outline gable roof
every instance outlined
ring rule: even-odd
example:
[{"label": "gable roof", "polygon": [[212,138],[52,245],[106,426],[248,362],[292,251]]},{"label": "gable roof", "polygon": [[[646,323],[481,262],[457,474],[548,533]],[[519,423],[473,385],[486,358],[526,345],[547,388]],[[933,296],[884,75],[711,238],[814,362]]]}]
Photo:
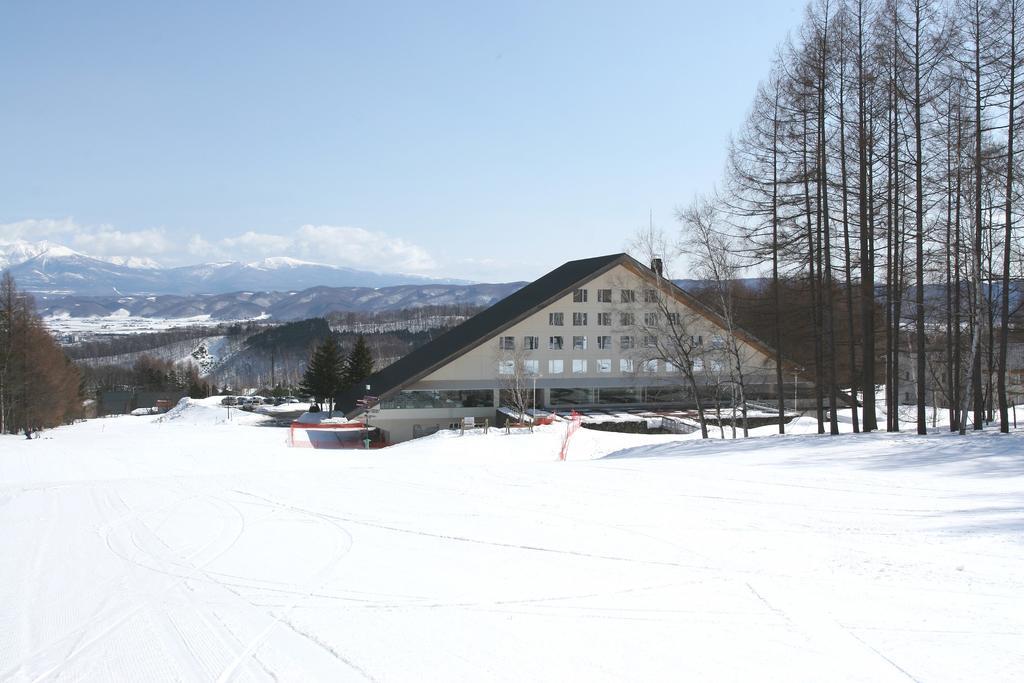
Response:
[{"label": "gable roof", "polygon": [[[581,283],[591,279],[626,259],[633,260],[626,254],[620,253],[568,262],[529,284],[431,341],[370,376],[363,384],[370,384],[372,394],[382,399],[393,394],[457,357],[483,343],[498,333],[561,297]],[[339,410],[349,415],[361,412],[354,403],[366,393],[362,386],[338,395],[336,402]]]},{"label": "gable roof", "polygon": [[[500,332],[542,309],[587,282],[620,264],[642,277],[656,278],[657,274],[627,254],[619,253],[568,262],[513,293],[476,315],[367,378],[364,383],[371,385],[371,393],[383,400],[495,336]],[[690,294],[670,282],[675,297],[719,327],[726,328],[724,320]],[[360,385],[336,396],[337,410],[350,417],[364,410],[355,403],[367,393]],[[771,357],[775,354],[768,346],[748,333],[736,328],[735,333],[739,339]]]}]

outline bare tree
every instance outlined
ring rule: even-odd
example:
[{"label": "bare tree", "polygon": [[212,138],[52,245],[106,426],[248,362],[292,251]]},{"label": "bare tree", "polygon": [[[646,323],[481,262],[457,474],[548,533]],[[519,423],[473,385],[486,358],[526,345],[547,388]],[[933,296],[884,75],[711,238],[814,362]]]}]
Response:
[{"label": "bare tree", "polygon": [[[737,336],[736,308],[733,293],[733,288],[742,269],[742,264],[736,255],[738,251],[732,241],[721,229],[716,202],[706,197],[698,197],[689,207],[679,213],[678,217],[683,226],[684,240],[691,252],[697,255],[696,274],[711,286],[716,304],[716,312],[724,325],[724,337],[720,348],[726,361],[724,365],[729,382],[738,396],[744,436],[748,436],[746,380],[746,369],[751,359],[746,346],[741,343]],[[717,358],[710,362],[719,362]]]},{"label": "bare tree", "polygon": [[514,337],[501,337],[497,363],[497,370],[502,398],[516,414],[518,423],[525,423],[533,403],[533,392],[532,388],[539,373],[539,361],[532,359],[528,349],[516,345]]}]

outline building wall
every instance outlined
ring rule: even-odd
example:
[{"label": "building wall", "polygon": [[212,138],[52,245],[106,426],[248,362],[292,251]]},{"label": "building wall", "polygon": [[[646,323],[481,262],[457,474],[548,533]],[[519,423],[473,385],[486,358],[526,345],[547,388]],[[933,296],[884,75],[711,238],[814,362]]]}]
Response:
[{"label": "building wall", "polygon": [[[523,347],[525,336],[539,337],[540,348],[526,353],[526,358],[539,361],[538,386],[546,387],[646,385],[678,379],[678,372],[666,371],[662,363],[654,373],[640,371],[640,360],[644,357],[643,349],[621,350],[620,337],[637,333],[636,329],[620,324],[620,313],[632,313],[639,321],[643,313],[654,311],[654,306],[643,304],[643,289],[652,289],[653,283],[640,277],[624,266],[619,265],[585,285],[587,303],[574,302],[572,292],[509,328],[427,376],[410,388],[425,389],[481,386],[494,386],[499,379],[498,362],[509,355],[499,347],[500,337],[513,336],[517,350]],[[725,332],[703,317],[690,314],[688,331],[703,338],[709,346],[715,336],[725,337]],[[752,366],[763,370],[760,374],[770,374],[774,361],[760,351],[747,346]],[[622,304],[620,292],[624,289],[636,291],[636,304]],[[587,350],[573,350],[573,336],[586,336]],[[602,303],[597,300],[599,289],[611,289],[612,303]],[[555,327],[549,323],[549,313],[563,313],[564,325]],[[550,336],[563,336],[563,350],[549,349]],[[607,350],[598,348],[598,336],[612,336],[612,348]],[[572,360],[586,360],[587,372],[577,373],[572,371]],[[578,326],[573,324],[573,313],[586,313],[588,324]],[[612,326],[598,325],[598,313],[611,313]],[[611,372],[597,372],[597,360],[611,360]],[[552,373],[549,366],[550,360],[563,360],[562,373]],[[634,371],[624,371],[619,362],[624,359],[633,361]],[[642,344],[642,339],[634,339],[638,347]]]},{"label": "building wall", "polygon": [[466,417],[474,417],[478,426],[483,426],[486,419],[491,427],[496,425],[497,413],[496,408],[456,408],[434,409],[382,410],[370,420],[371,425],[376,426],[385,431],[387,440],[391,443],[398,443],[458,424]]},{"label": "building wall", "polygon": [[[597,388],[679,386],[680,373],[659,363],[656,372],[641,371],[641,363],[645,355],[641,339],[635,339],[636,349],[622,349],[621,337],[643,335],[635,326],[624,326],[619,315],[631,312],[639,322],[645,312],[655,312],[658,306],[644,303],[644,290],[654,289],[654,284],[621,264],[581,286],[586,290],[586,302],[575,301],[571,292],[456,358],[407,388],[416,391],[495,390],[495,406],[484,407],[387,408],[387,400],[373,423],[388,431],[392,443],[413,438],[414,430],[425,431],[439,426],[445,428],[467,416],[495,421],[498,392],[506,378],[499,373],[499,363],[517,352],[526,360],[538,362],[539,375],[529,380],[537,386],[538,405],[551,405],[552,390],[572,388],[591,389]],[[761,382],[774,394],[774,361],[760,349],[743,344],[748,361],[748,386],[754,388]],[[684,316],[689,334],[702,337],[706,346],[711,346],[715,337],[725,338],[725,332],[705,317],[678,303],[678,311]],[[528,336],[539,338],[539,348],[525,352],[523,339]],[[573,336],[586,336],[588,346],[583,350],[573,348]],[[501,348],[500,339],[510,336],[514,339],[515,353]],[[559,350],[548,348],[551,336],[563,337],[563,348]],[[621,293],[623,289],[635,291],[635,303],[623,303]],[[611,348],[599,348],[598,336],[611,336]],[[573,372],[573,360],[586,361],[586,372]],[[548,317],[552,313],[562,313],[563,325],[553,325]],[[611,290],[611,302],[599,301],[598,290]],[[611,313],[611,325],[600,325],[598,317],[602,313]],[[600,360],[610,361],[610,372],[600,372],[597,365]],[[562,372],[554,373],[548,362],[562,360]],[[574,313],[586,314],[586,324],[574,324]],[[632,361],[633,371],[623,369],[622,360]]]}]

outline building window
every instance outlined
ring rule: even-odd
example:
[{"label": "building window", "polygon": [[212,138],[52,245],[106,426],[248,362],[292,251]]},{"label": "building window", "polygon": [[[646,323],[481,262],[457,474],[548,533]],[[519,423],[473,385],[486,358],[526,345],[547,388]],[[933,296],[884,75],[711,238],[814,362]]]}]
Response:
[{"label": "building window", "polygon": [[721,361],[717,360],[710,360],[710,370],[713,372],[721,372],[723,368]]},{"label": "building window", "polygon": [[489,389],[484,390],[447,390],[443,391],[425,390],[406,390],[380,402],[380,407],[386,409],[458,408],[494,407],[494,392]]},{"label": "building window", "polygon": [[552,405],[569,405],[592,404],[595,400],[595,390],[586,388],[552,388],[550,391],[550,400]]},{"label": "building window", "polygon": [[630,327],[634,325],[635,318],[633,313],[622,312],[624,313],[620,313],[620,326],[625,327]]},{"label": "building window", "polygon": [[642,387],[609,387],[607,388],[601,388],[598,393],[598,402],[601,404],[613,404],[611,405],[640,403],[642,400]]},{"label": "building window", "polygon": [[612,363],[611,359],[598,359],[596,363],[597,373],[610,373]]},{"label": "building window", "polygon": [[623,350],[629,350],[634,348],[634,338],[631,336],[621,336],[620,339],[620,348]]},{"label": "building window", "polygon": [[540,369],[539,360],[533,359],[527,359],[523,361],[524,370],[527,375],[539,375]]},{"label": "building window", "polygon": [[657,337],[648,335],[649,336],[644,336],[643,342],[645,348],[653,348],[657,346]]},{"label": "building window", "polygon": [[564,314],[559,312],[560,313],[549,313],[549,325],[554,326],[564,326]]},{"label": "building window", "polygon": [[704,367],[703,358],[694,358],[691,363],[693,371],[698,372],[703,371]]},{"label": "building window", "polygon": [[597,326],[612,326],[612,314],[608,312],[597,313]]},{"label": "building window", "polygon": [[636,292],[633,290],[625,289],[620,291],[620,303],[635,303],[636,299]]},{"label": "building window", "polygon": [[539,337],[535,336],[524,336],[524,348],[527,350],[535,350],[539,349]]},{"label": "building window", "polygon": [[597,298],[598,302],[603,303],[611,303],[612,299],[612,289],[597,289]]},{"label": "building window", "polygon": [[664,366],[664,371],[667,373],[676,372],[676,367],[674,363],[670,361],[665,361]]},{"label": "building window", "polygon": [[573,326],[587,326],[587,312],[573,312]]},{"label": "building window", "polygon": [[659,299],[657,290],[652,289],[644,289],[644,303],[657,303]]},{"label": "building window", "polygon": [[563,350],[563,336],[549,336],[549,350]]},{"label": "building window", "polygon": [[572,359],[572,372],[576,374],[587,373],[587,364],[588,364],[586,359]]},{"label": "building window", "polygon": [[573,350],[587,350],[587,336],[573,336]]},{"label": "building window", "polygon": [[620,372],[625,373],[632,373],[634,370],[634,364],[633,359],[625,358],[620,358]]},{"label": "building window", "polygon": [[515,336],[502,336],[499,340],[499,348],[502,350],[515,350]]},{"label": "building window", "polygon": [[702,335],[691,335],[691,346],[698,347],[703,346],[703,340]]},{"label": "building window", "polygon": [[498,373],[501,375],[510,375],[514,374],[515,368],[515,360],[503,360],[498,362]]},{"label": "building window", "polygon": [[711,344],[712,348],[718,349],[723,348],[724,344],[724,339],[720,336],[716,335],[711,338]]},{"label": "building window", "polygon": [[644,325],[647,326],[654,327],[658,325],[658,313],[654,312],[644,312]]},{"label": "building window", "polygon": [[680,314],[677,312],[671,312],[667,314],[667,319],[669,324],[676,326],[680,325]]},{"label": "building window", "polygon": [[573,293],[573,303],[586,303],[588,299],[587,294],[587,289],[576,289]]},{"label": "building window", "polygon": [[553,359],[548,361],[548,374],[560,374],[564,372],[564,361],[560,359]]},{"label": "building window", "polygon": [[597,339],[598,345],[598,349],[605,350],[610,350],[612,347],[612,336],[598,336]]},{"label": "building window", "polygon": [[652,359],[643,361],[641,368],[643,372],[652,373],[657,372],[658,366],[658,361]]}]

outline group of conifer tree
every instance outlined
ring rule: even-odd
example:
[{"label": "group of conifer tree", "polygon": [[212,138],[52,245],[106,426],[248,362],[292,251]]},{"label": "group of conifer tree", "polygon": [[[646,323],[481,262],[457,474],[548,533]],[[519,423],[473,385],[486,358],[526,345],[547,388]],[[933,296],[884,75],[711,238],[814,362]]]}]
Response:
[{"label": "group of conifer tree", "polygon": [[373,357],[370,347],[361,334],[347,355],[343,354],[336,339],[328,337],[313,350],[302,380],[300,391],[314,398],[318,403],[328,405],[328,412],[333,412],[335,398],[338,394],[359,386],[373,371]]},{"label": "group of conifer tree", "polygon": [[34,308],[32,297],[18,291],[10,273],[4,273],[0,281],[0,433],[12,433],[24,432],[27,436],[41,429],[68,423],[81,415],[81,378],[78,370],[43,325]]},{"label": "group of conifer tree", "polygon": [[[816,379],[818,431],[838,432],[836,409],[854,398],[863,408],[853,411],[853,430],[879,428],[874,386],[884,383],[889,430],[899,430],[897,405],[910,384],[915,384],[917,431],[928,431],[926,401],[947,407],[951,429],[964,433],[970,416],[975,430],[997,415],[1001,430],[1009,430],[1007,342],[1020,297],[1016,283],[1021,276],[1019,134],[1022,0],[958,0],[946,3],[921,0],[813,0],[796,34],[782,45],[756,94],[746,124],[731,142],[725,179],[713,199],[750,262],[770,267],[778,361],[787,356],[779,335],[788,306],[801,305],[814,346],[813,367],[805,370]],[[784,300],[793,282],[803,282],[807,294],[796,303]],[[777,376],[781,404],[783,377]]]}]

